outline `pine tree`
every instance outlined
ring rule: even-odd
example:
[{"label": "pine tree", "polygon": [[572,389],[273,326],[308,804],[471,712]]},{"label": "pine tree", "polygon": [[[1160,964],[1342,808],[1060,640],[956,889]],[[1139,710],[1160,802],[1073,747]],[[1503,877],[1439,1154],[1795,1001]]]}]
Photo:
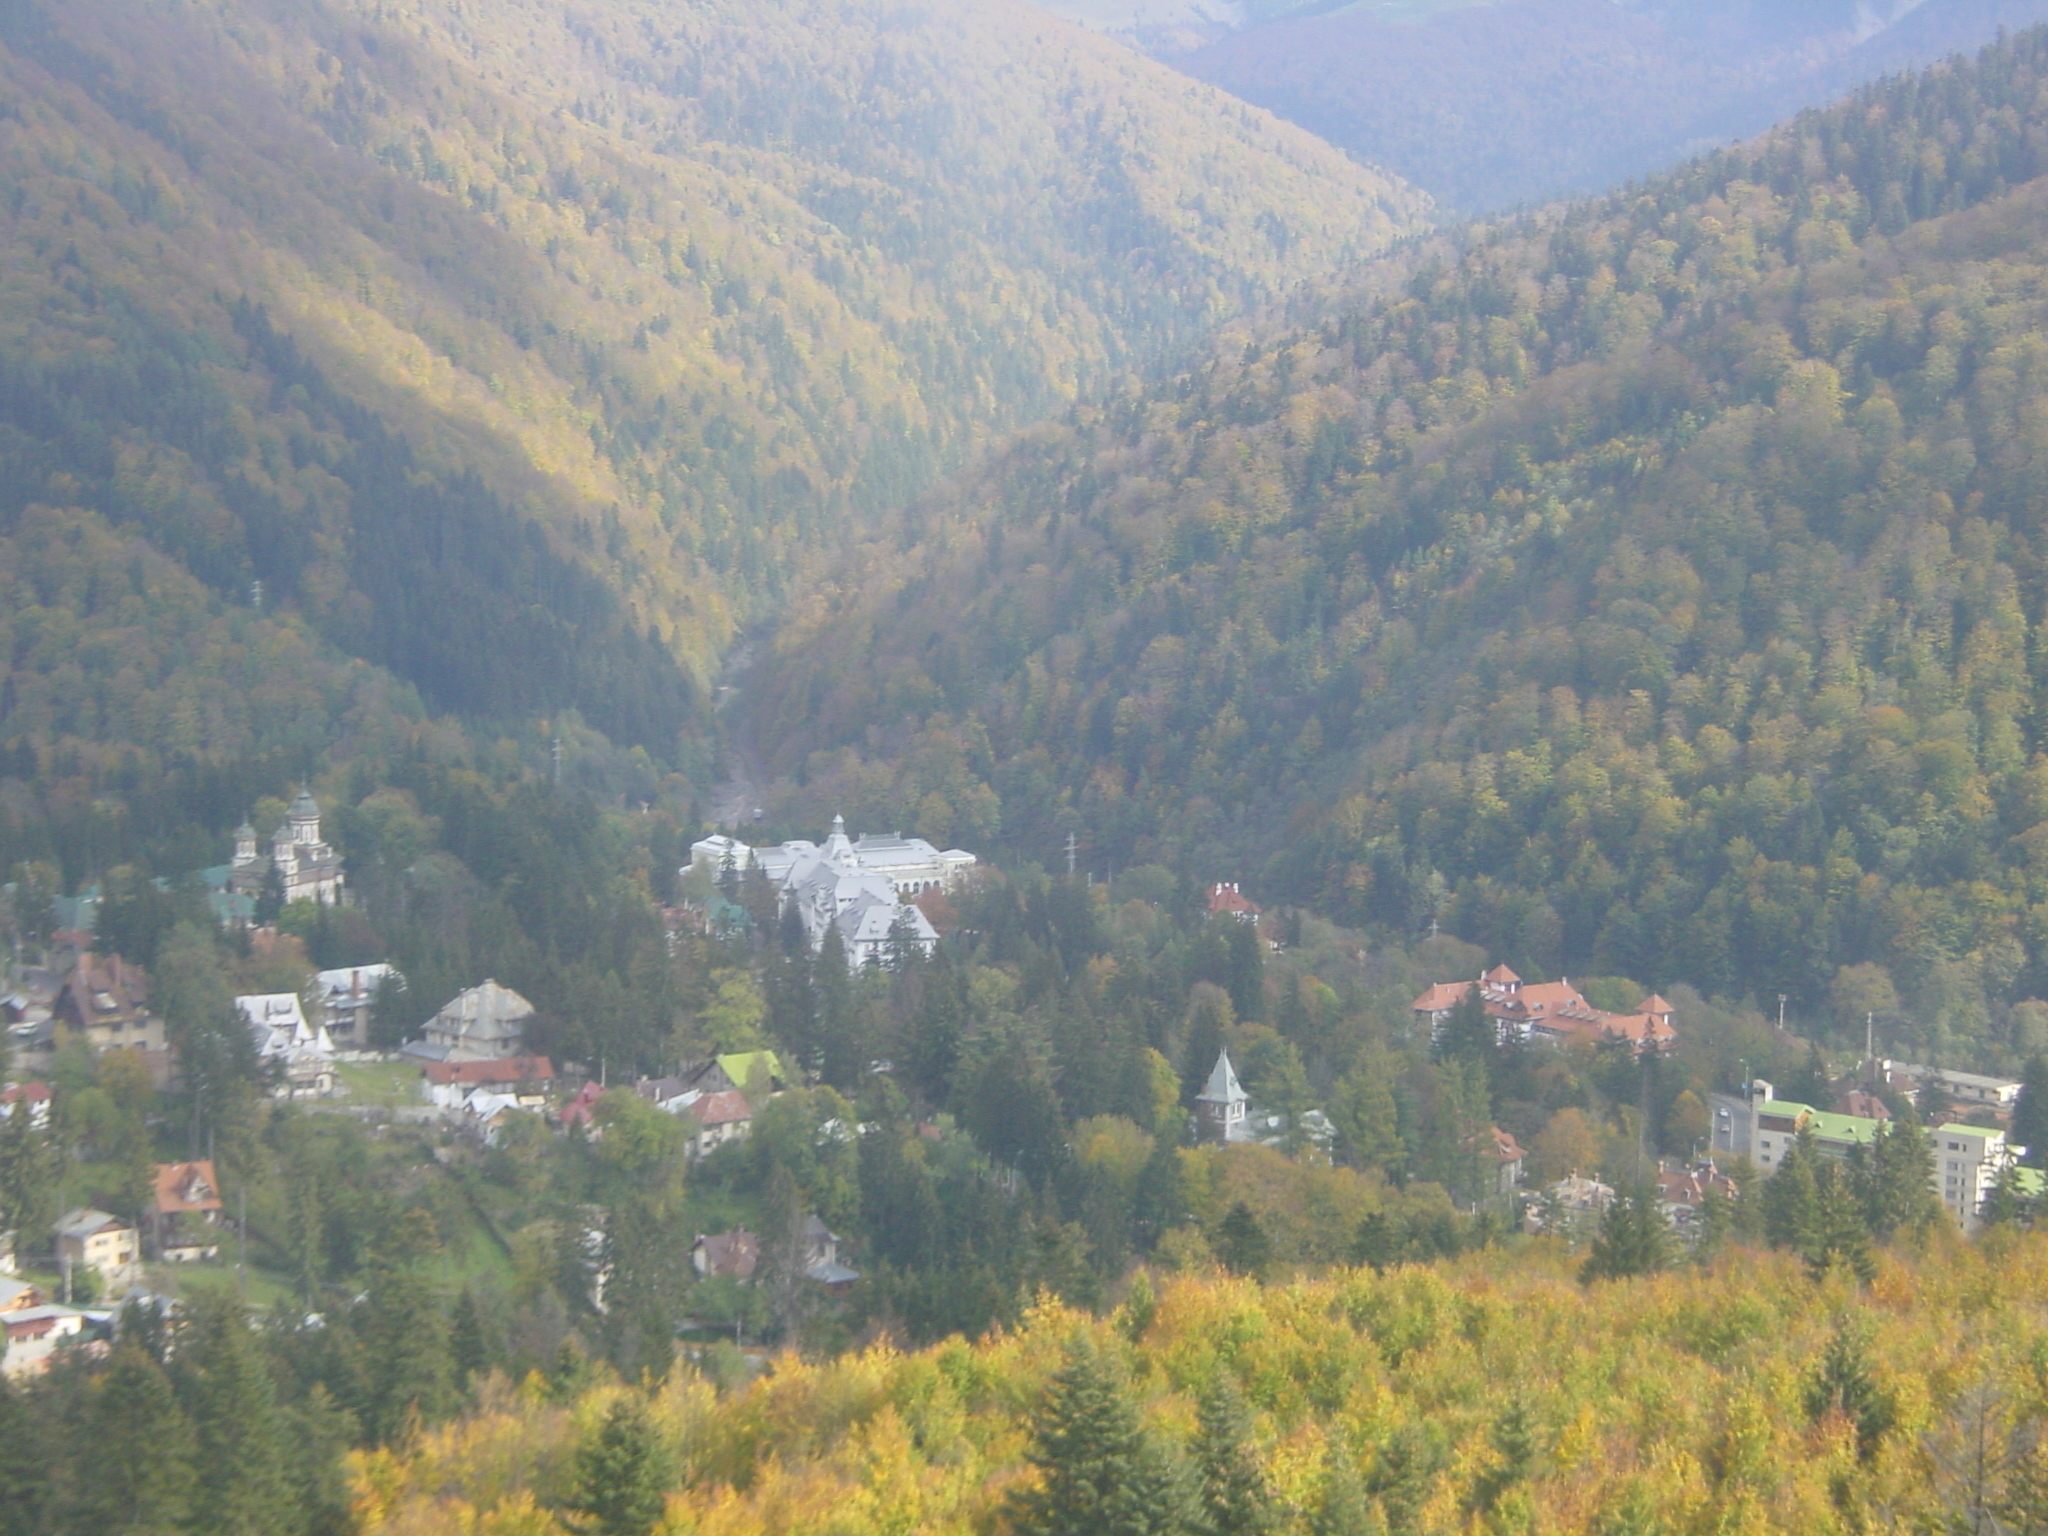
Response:
[{"label": "pine tree", "polygon": [[1245,1202],[1239,1201],[1233,1205],[1220,1224],[1214,1247],[1219,1261],[1232,1272],[1254,1278],[1262,1278],[1271,1262],[1271,1242],[1256,1215]]},{"label": "pine tree", "polygon": [[1580,1274],[1583,1282],[1636,1277],[1668,1268],[1676,1256],[1675,1239],[1658,1206],[1655,1189],[1645,1184],[1626,1191],[1617,1191],[1604,1213]]},{"label": "pine tree", "polygon": [[1942,1219],[1943,1211],[1929,1178],[1935,1162],[1932,1141],[1925,1129],[1901,1120],[1881,1125],[1866,1147],[1858,1149],[1856,1168],[1865,1218],[1871,1236],[1884,1243],[1901,1233],[1913,1233],[1932,1227]]},{"label": "pine tree", "polygon": [[50,1467],[57,1448],[45,1444],[46,1421],[30,1403],[26,1393],[0,1372],[0,1536],[43,1536],[49,1528]]},{"label": "pine tree", "polygon": [[1871,1329],[1866,1320],[1838,1316],[1830,1340],[1803,1396],[1808,1417],[1816,1422],[1831,1412],[1841,1412],[1856,1430],[1860,1457],[1867,1460],[1896,1420],[1896,1404],[1892,1393],[1878,1383],[1872,1371],[1869,1343]]},{"label": "pine tree", "polygon": [[1311,1536],[1366,1536],[1376,1523],[1365,1485],[1353,1460],[1333,1439],[1327,1446],[1319,1499],[1310,1528]]},{"label": "pine tree", "polygon": [[250,1328],[240,1300],[222,1291],[196,1296],[180,1328],[176,1357],[178,1394],[194,1424],[198,1481],[193,1500],[210,1536],[275,1536],[302,1529],[301,1512],[292,1496],[288,1459],[292,1454],[261,1342]]},{"label": "pine tree", "polygon": [[74,1527],[119,1536],[166,1536],[183,1529],[191,1512],[195,1480],[193,1427],[162,1367],[137,1343],[125,1342],[115,1348],[104,1374],[92,1384],[87,1419],[87,1442],[109,1453],[93,1458],[90,1475],[81,1479],[71,1516]]},{"label": "pine tree", "polygon": [[2010,1137],[2012,1143],[2025,1149],[2023,1161],[2029,1167],[2048,1168],[2048,1058],[2037,1054],[2027,1062],[2023,1071],[2021,1090],[2013,1110]]},{"label": "pine tree", "polygon": [[1980,1214],[1980,1219],[1985,1227],[2020,1226],[2031,1225],[2034,1203],[2025,1192],[2018,1165],[2008,1164],[2000,1170],[1992,1189],[1985,1199]]},{"label": "pine tree", "polygon": [[1846,1268],[1865,1284],[1874,1277],[1875,1268],[1864,1211],[1847,1170],[1839,1164],[1826,1163],[1815,1172],[1815,1197],[1810,1223],[1798,1244],[1811,1271],[1818,1277],[1836,1265]]},{"label": "pine tree", "polygon": [[440,1243],[430,1214],[416,1207],[405,1213],[387,1234],[376,1255],[358,1324],[367,1350],[369,1396],[365,1405],[366,1429],[379,1443],[393,1443],[414,1415],[431,1424],[449,1409],[453,1368],[447,1312],[428,1266]]},{"label": "pine tree", "polygon": [[1102,1358],[1091,1336],[1082,1332],[1068,1345],[1066,1362],[1053,1379],[1034,1418],[1030,1461],[1040,1474],[1038,1482],[1011,1495],[1008,1508],[1012,1527],[1022,1536],[1181,1536],[1190,1530],[1192,1510],[1181,1468],[1146,1432],[1111,1364]]},{"label": "pine tree", "polygon": [[1199,1499],[1205,1536],[1276,1536],[1283,1524],[1281,1506],[1265,1475],[1251,1440],[1252,1420],[1233,1376],[1219,1369],[1201,1400],[1195,1457],[1201,1483]]},{"label": "pine tree", "polygon": [[1802,1130],[1787,1148],[1776,1172],[1763,1184],[1762,1213],[1765,1238],[1772,1247],[1800,1248],[1815,1228],[1817,1193],[1815,1167],[1818,1157],[1809,1134]]},{"label": "pine tree", "polygon": [[612,1405],[601,1425],[577,1448],[575,1506],[589,1517],[590,1536],[646,1536],[662,1518],[671,1471],[667,1454],[636,1398],[623,1397]]}]

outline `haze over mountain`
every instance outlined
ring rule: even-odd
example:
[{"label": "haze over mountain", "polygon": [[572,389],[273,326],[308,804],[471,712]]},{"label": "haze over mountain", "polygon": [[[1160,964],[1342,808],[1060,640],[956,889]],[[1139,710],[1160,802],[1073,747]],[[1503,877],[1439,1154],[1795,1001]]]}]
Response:
[{"label": "haze over mountain", "polygon": [[2048,329],[2048,33],[2036,29],[1963,64],[1882,87],[1636,191],[1446,237],[1407,260],[1405,281],[1304,331],[1229,330],[1189,373],[1033,433],[930,500],[824,605],[782,635],[756,683],[754,731],[787,782],[781,803],[1053,854],[1073,831],[1096,869],[1146,861],[1263,879],[1262,890],[1402,934],[1442,925],[1528,967],[1788,993],[1814,1011],[1876,964],[1906,997],[1927,1045],[1989,1033],[2003,1000],[2048,988],[2048,768],[2041,716],[2048,565],[2040,535],[2042,336]]},{"label": "haze over mountain", "polygon": [[779,598],[810,558],[999,434],[1184,351],[1220,320],[1375,251],[1419,217],[1423,201],[1309,136],[1101,39],[1004,0],[930,6],[596,0],[576,4],[110,0],[85,6],[10,0],[0,8],[0,273],[0,527],[14,611],[52,615],[18,636],[0,738],[220,754],[324,739],[347,708],[317,680],[348,656],[380,664],[440,708],[497,719],[574,708],[602,731],[671,754],[735,628]]},{"label": "haze over mountain", "polygon": [[1304,126],[1425,188],[1450,207],[1471,211],[1534,203],[1563,193],[1597,191],[1671,165],[1684,155],[1745,137],[1887,73],[1916,67],[2048,18],[2048,0],[1503,0],[1489,4],[1430,4],[1296,6],[1248,27],[1147,26],[1130,35],[1180,67]]}]

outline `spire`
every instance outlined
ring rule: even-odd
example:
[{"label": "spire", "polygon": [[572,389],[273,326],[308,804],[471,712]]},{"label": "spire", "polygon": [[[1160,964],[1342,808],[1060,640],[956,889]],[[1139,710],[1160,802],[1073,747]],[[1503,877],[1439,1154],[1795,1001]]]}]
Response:
[{"label": "spire", "polygon": [[1197,1096],[1197,1102],[1221,1105],[1240,1104],[1248,1100],[1248,1096],[1238,1080],[1226,1049],[1221,1051],[1203,1092]]}]

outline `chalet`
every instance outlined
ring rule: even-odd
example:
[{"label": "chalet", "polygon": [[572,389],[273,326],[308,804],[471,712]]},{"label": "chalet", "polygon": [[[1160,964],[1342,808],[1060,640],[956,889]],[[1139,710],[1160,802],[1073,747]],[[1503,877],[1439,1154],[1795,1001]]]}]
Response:
[{"label": "chalet", "polygon": [[148,1009],[149,981],[146,971],[116,955],[99,955],[80,949],[53,1006],[52,1022],[83,1035],[94,1050],[131,1046],[160,1052],[165,1046],[163,1023]]},{"label": "chalet", "polygon": [[218,1258],[219,1246],[218,1219],[223,1206],[213,1163],[209,1160],[157,1165],[152,1204],[147,1214],[149,1249],[157,1260],[168,1263],[191,1262]]},{"label": "chalet", "polygon": [[1413,1014],[1427,1019],[1432,1038],[1440,1033],[1454,1011],[1476,985],[1484,1011],[1494,1022],[1503,1044],[1544,1042],[1552,1044],[1625,1042],[1637,1053],[1669,1049],[1676,1041],[1672,1005],[1656,993],[1643,999],[1631,1013],[1615,1014],[1594,1008],[1566,979],[1551,983],[1527,983],[1506,965],[1497,965],[1472,982],[1434,984],[1411,1004]]},{"label": "chalet", "polygon": [[423,1039],[406,1044],[403,1054],[427,1061],[466,1061],[510,1058],[524,1053],[524,1031],[536,1012],[532,1004],[521,995],[491,979],[460,993],[426,1024]]},{"label": "chalet", "polygon": [[1526,1153],[1512,1134],[1495,1126],[1489,1126],[1465,1143],[1467,1148],[1487,1171],[1494,1193],[1510,1196],[1520,1186],[1523,1179]]},{"label": "chalet", "polygon": [[387,982],[403,987],[404,977],[389,963],[368,965],[318,971],[314,980],[320,1022],[335,1043],[357,1051],[369,1047],[370,1029],[377,990]]},{"label": "chalet", "polygon": [[287,1098],[324,1097],[332,1094],[335,1082],[332,1041],[323,1025],[308,1021],[297,993],[238,995],[234,1001],[254,1043],[258,1057],[273,1076],[275,1092]]}]

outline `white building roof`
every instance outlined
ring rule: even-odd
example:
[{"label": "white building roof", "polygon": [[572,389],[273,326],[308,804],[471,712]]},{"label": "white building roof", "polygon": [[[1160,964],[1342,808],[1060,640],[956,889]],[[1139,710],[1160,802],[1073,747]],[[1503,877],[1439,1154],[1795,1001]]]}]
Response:
[{"label": "white building roof", "polygon": [[1243,1103],[1249,1100],[1235,1073],[1226,1048],[1220,1054],[1204,1089],[1196,1101],[1219,1104]]}]

